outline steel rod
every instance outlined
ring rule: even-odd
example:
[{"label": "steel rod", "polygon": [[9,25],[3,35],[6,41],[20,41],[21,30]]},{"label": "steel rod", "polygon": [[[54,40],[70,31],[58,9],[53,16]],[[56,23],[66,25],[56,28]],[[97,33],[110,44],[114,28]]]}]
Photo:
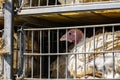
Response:
[{"label": "steel rod", "polygon": [[[105,27],[102,27],[103,31],[103,51],[105,51],[105,45],[104,45],[106,40],[105,39]],[[103,66],[103,67],[102,73],[103,71],[102,75],[104,79],[105,77],[105,66]],[[105,64],[105,58],[106,58],[105,54],[103,54],[103,64]]]},{"label": "steel rod", "polygon": [[6,46],[6,50],[8,53],[2,57],[4,57],[3,61],[4,59],[3,63],[4,61],[4,69],[3,72],[4,70],[4,74],[3,77],[4,75],[4,80],[13,80],[13,42],[14,44],[13,38],[13,34],[14,22],[13,18],[14,20],[14,0],[7,0],[4,5],[4,32],[3,36],[4,42],[4,46]]},{"label": "steel rod", "polygon": [[[57,55],[57,80],[59,77],[59,73],[60,71],[59,68],[60,70],[59,63],[60,65],[59,60],[59,55]],[[57,54],[59,54],[59,30],[57,30]]]},{"label": "steel rod", "polygon": [[[66,72],[65,71],[66,74],[66,80],[68,77],[68,67],[67,69],[68,61],[68,56],[66,55],[65,54],[66,58],[65,56],[66,60],[66,64],[65,62],[66,66],[66,70],[65,68]],[[66,50],[66,54],[68,51],[68,41],[67,43],[68,37],[67,39],[68,35],[66,34],[66,46],[65,44]],[[66,33],[68,32],[67,28],[66,30]],[[60,53],[59,52],[59,54],[60,54]]]},{"label": "steel rod", "polygon": [[33,31],[44,30],[53,30],[60,29],[58,30],[62,29],[60,30],[65,29],[71,29],[84,28],[93,28],[93,26],[97,28],[98,27],[104,27],[115,26],[119,26],[120,24],[120,23],[114,23],[112,24],[105,24],[93,25],[81,26],[76,26],[64,27],[59,27],[47,28],[34,28],[24,29],[26,32],[26,30],[31,31],[29,30]]},{"label": "steel rod", "polygon": [[[76,76],[77,74],[77,56],[78,55],[74,54],[75,60],[75,77],[74,78],[78,77]],[[74,33],[75,35],[75,45],[74,43],[75,47],[75,53],[77,51],[77,47],[76,46],[77,44],[76,41],[77,43],[76,36],[77,38],[76,33],[76,28]]]},{"label": "steel rod", "polygon": [[[42,54],[42,31],[39,32],[40,36],[39,34],[40,38],[40,54]],[[42,56],[40,56],[40,80],[42,77]]]},{"label": "steel rod", "polygon": [[[51,47],[50,41],[51,43],[50,38],[50,30],[48,30],[48,53],[47,54],[50,54],[50,47],[51,49],[50,45]],[[50,78],[50,56],[48,55],[48,78]]]},{"label": "steel rod", "polygon": [[[33,56],[38,55],[45,56],[49,55],[50,56],[55,55],[53,56],[58,55],[67,55],[80,54],[92,54],[96,53],[97,54],[101,53],[102,54],[111,53],[115,52],[113,53],[120,53],[120,50],[117,50],[113,51],[105,51],[93,52],[87,52],[75,53],[69,53],[71,52],[65,53],[58,53],[60,54],[55,53],[51,53],[49,54],[45,53],[39,54],[41,53],[33,53],[35,54],[31,53],[24,53],[24,55],[29,55]],[[106,57],[107,57],[107,56],[106,55]]]},{"label": "steel rod", "polygon": [[[93,27],[93,34],[94,46],[94,53],[95,51],[97,41],[96,43],[95,41],[95,27]],[[94,67],[93,72],[93,76],[95,79],[95,74],[96,70],[94,69],[96,68],[95,65],[96,67],[95,60],[95,52],[94,55],[94,64],[93,69]]]},{"label": "steel rod", "polygon": [[[113,54],[113,78],[115,78],[115,56],[114,52],[113,53],[112,56]],[[114,26],[112,26],[112,38],[113,36],[112,47],[113,45],[112,52],[113,50],[114,51],[114,30]]]},{"label": "steel rod", "polygon": [[[86,53],[84,53],[84,77],[86,80]],[[84,28],[84,52],[86,52],[86,28]]]}]

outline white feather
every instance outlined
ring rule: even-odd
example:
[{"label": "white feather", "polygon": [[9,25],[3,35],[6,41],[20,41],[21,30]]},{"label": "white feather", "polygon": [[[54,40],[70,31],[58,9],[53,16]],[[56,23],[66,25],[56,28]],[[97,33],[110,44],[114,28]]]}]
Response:
[{"label": "white feather", "polygon": [[[113,36],[112,32],[106,32],[103,38],[103,34],[100,34],[94,37],[88,38],[86,40],[86,44],[85,46],[85,42],[84,40],[75,46],[71,51],[72,54],[77,53],[77,55],[76,56],[74,55],[70,55],[68,61],[69,59],[68,67],[68,71],[70,71],[70,73],[73,77],[77,77],[81,78],[84,77],[84,72],[85,68],[84,70],[85,61],[84,63],[85,58],[85,54],[78,54],[81,53],[87,52],[86,57],[86,74],[93,74],[93,68],[95,68],[94,65],[94,60],[95,60],[96,71],[104,75],[102,75],[98,77],[105,78],[113,78],[113,57],[113,53],[109,52],[111,53],[105,53],[105,58],[103,58],[103,54],[102,53],[98,53],[98,56],[96,52],[95,54],[95,59],[94,59],[94,55],[89,52],[111,51],[112,51],[113,47]],[[115,75],[114,73],[115,77],[114,78],[120,78],[120,73],[116,73],[120,71],[117,71],[120,66],[120,53],[114,53],[115,59],[114,58],[115,64]],[[114,49],[116,50],[120,50],[120,31],[118,31],[114,33]],[[104,72],[102,71],[105,70]],[[76,57],[76,59],[74,58]]]}]

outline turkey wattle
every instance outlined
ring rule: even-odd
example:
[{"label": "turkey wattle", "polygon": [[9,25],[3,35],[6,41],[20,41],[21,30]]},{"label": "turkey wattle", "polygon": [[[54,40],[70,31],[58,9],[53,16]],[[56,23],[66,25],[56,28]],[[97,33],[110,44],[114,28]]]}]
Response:
[{"label": "turkey wattle", "polygon": [[[74,54],[68,56],[68,71],[70,72],[71,76],[79,78],[83,78],[84,76],[89,78],[89,77],[94,75],[96,79],[97,78],[120,78],[120,54],[119,52],[115,53],[110,52],[114,50],[116,51],[120,50],[120,31],[115,31],[114,34],[114,36],[112,32],[106,32],[103,34],[99,34],[90,38],[86,38],[86,40],[84,40],[84,37],[82,31],[78,29],[71,29],[65,34],[61,37],[60,41],[64,41],[73,42],[75,44],[74,48],[69,52]],[[103,53],[103,51],[106,51],[106,53]],[[86,66],[86,71],[85,68],[85,64]],[[86,52],[86,56],[84,53]],[[83,53],[83,54],[79,54],[79,53]],[[74,55],[75,52],[76,56]],[[114,59],[113,57],[114,55]],[[113,62],[114,60],[114,64]],[[86,76],[85,74],[86,72]]]}]

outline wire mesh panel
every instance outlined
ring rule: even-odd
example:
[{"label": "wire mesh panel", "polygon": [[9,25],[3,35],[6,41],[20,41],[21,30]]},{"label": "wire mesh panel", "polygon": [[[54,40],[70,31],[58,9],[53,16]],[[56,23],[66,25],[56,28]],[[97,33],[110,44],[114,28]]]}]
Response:
[{"label": "wire mesh panel", "polygon": [[61,6],[65,5],[63,6],[68,5],[75,5],[82,4],[86,4],[90,3],[88,4],[98,3],[111,2],[119,2],[120,0],[20,0],[18,1],[19,3],[19,7],[20,5],[23,6],[25,8],[39,7],[45,6],[49,7],[47,6],[58,6],[63,5]]},{"label": "wire mesh panel", "polygon": [[120,54],[119,56],[120,50],[120,24],[118,23],[116,24],[109,24],[99,25],[81,26],[67,27],[41,28],[37,28],[21,29],[20,31],[21,41],[20,39],[21,48],[20,46],[21,54],[20,67],[18,71],[21,69],[22,69],[20,73],[18,72],[19,74],[19,78],[22,74],[22,78],[27,79],[119,79],[120,77],[120,64]]}]

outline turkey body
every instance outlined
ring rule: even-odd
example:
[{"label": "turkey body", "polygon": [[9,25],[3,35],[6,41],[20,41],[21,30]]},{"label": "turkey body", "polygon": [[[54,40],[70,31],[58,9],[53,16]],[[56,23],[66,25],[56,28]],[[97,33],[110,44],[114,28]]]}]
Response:
[{"label": "turkey body", "polygon": [[[105,35],[101,34],[100,34],[90,38],[87,38],[85,42],[85,40],[83,40],[80,42],[75,46],[74,47],[71,51],[71,52],[73,55],[69,55],[68,62],[68,70],[73,77],[81,78],[86,77],[93,76],[91,77],[104,78],[120,78],[120,71],[119,73],[120,65],[120,54],[119,52],[115,53],[110,52],[113,50],[117,50],[116,51],[120,50],[120,31],[116,31],[115,33],[114,31],[114,36],[112,32],[107,32],[103,34]],[[104,52],[105,50],[106,52],[106,53]],[[74,55],[75,53],[77,55]],[[80,54],[81,53],[83,54]]]},{"label": "turkey body", "polygon": [[70,77],[70,75],[68,71],[66,76],[66,72],[67,66],[65,60],[66,62],[66,56],[59,56],[59,58],[58,65],[59,63],[58,68],[57,70],[57,60],[56,60],[53,62],[52,63],[50,67],[51,71],[51,77],[53,78],[57,78],[57,71],[58,73],[58,78],[65,78],[67,76],[69,79]]}]

